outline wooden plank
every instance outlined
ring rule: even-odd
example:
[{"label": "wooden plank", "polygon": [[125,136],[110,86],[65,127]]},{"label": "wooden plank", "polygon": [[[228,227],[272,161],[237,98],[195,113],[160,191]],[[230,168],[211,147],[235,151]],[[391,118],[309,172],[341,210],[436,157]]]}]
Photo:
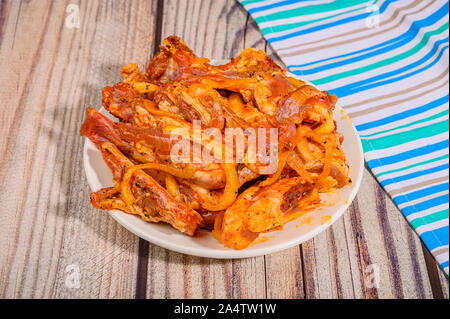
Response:
[{"label": "wooden plank", "polygon": [[[335,223],[327,232],[304,244],[305,283],[308,298],[432,298],[432,293],[421,246],[420,240],[394,205],[367,170],[358,196],[341,220]],[[379,275],[379,285],[377,289],[372,280],[377,271]]]},{"label": "wooden plank", "polygon": [[[238,260],[217,260],[187,256],[169,251],[150,244],[147,297],[152,298],[260,298],[265,297],[265,284],[264,257],[253,258]],[[216,1],[164,1],[162,32],[162,38],[172,35],[181,36],[196,54],[213,59],[228,59],[232,56],[236,56],[244,47],[244,42],[247,14],[237,2],[224,0]],[[259,39],[262,46],[265,42]]]},{"label": "wooden plank", "polygon": [[[302,268],[301,251],[299,246],[296,246],[281,252],[264,256],[266,289],[266,297],[280,299],[304,298],[303,272]],[[254,20],[247,14],[246,26],[244,32],[244,48],[255,48],[263,50],[277,63],[284,67],[285,66],[267,42],[262,36],[261,33]]]},{"label": "wooden plank", "polygon": [[[89,203],[89,187],[86,182],[82,159],[83,139],[78,135],[86,106],[101,107],[101,87],[120,80],[120,67],[131,62],[146,63],[153,48],[155,5],[152,1],[111,1],[2,1],[0,34],[1,44],[0,51],[2,111],[0,121],[0,148],[2,156],[0,164],[1,202],[0,240],[2,244],[0,251],[0,297],[17,298],[74,297],[78,298],[135,297],[138,239],[124,229],[105,213],[94,210]],[[66,9],[70,2],[79,6],[80,28],[68,28]],[[80,287],[75,289],[69,280],[78,268],[80,276]]]},{"label": "wooden plank", "polygon": [[442,290],[442,295],[444,299],[448,299],[450,298],[449,283],[449,279],[443,271],[439,265],[436,265],[437,271],[438,272]]},{"label": "wooden plank", "polygon": [[424,255],[425,260],[431,287],[433,298],[438,299],[448,299],[448,279],[439,264],[438,265],[431,253],[427,250],[426,246],[422,243],[422,248]]},{"label": "wooden plank", "polygon": [[[430,282],[426,268],[426,264],[420,239],[414,231],[390,198],[386,194],[378,183],[374,180],[373,184],[377,198],[377,207],[376,211],[379,219],[380,231],[384,244],[384,249],[389,259],[389,263],[385,263],[390,269],[392,287],[395,288],[394,296],[401,298],[433,298]],[[368,233],[373,226],[366,222],[366,230]],[[377,237],[372,240],[378,240]],[[380,267],[383,265],[380,261]]]}]

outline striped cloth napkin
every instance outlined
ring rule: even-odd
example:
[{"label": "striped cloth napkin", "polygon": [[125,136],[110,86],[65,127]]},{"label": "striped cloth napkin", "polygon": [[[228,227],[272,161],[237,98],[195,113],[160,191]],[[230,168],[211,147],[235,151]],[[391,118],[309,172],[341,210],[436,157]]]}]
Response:
[{"label": "striped cloth napkin", "polygon": [[449,5],[447,1],[395,0],[377,0],[369,1],[347,0],[336,1],[322,0],[307,1],[279,0],[239,0],[256,21],[265,37],[291,71],[339,98],[339,102],[352,119],[361,137],[367,164],[383,187],[389,194],[447,274],[449,273],[449,92]]}]

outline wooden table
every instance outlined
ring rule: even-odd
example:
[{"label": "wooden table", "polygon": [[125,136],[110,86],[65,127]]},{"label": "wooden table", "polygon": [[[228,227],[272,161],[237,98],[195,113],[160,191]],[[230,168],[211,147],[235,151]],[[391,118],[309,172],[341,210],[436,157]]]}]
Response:
[{"label": "wooden table", "polygon": [[[344,216],[325,232],[304,244],[272,255],[240,260],[215,260],[178,254],[143,241],[119,225],[107,214],[93,209],[89,203],[90,190],[85,177],[82,156],[83,140],[78,133],[87,106],[101,107],[101,87],[121,81],[120,67],[134,61],[144,68],[165,36],[174,34],[183,38],[197,54],[216,59],[225,59],[236,55],[247,46],[265,50],[278,62],[278,58],[265,41],[253,21],[235,0],[176,0],[162,1],[76,0],[1,0],[0,5],[0,87],[1,108],[0,119],[0,298],[376,298],[448,298],[448,280],[400,213],[378,185],[370,173],[366,171],[359,195]],[[371,268],[379,270],[379,286],[373,288]],[[79,29],[74,15],[79,7]],[[79,286],[76,279],[79,270]]]}]

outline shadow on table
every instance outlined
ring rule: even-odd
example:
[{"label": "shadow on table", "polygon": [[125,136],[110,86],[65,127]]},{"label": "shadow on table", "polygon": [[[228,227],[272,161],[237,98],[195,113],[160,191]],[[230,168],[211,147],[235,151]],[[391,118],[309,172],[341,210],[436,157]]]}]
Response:
[{"label": "shadow on table", "polygon": [[85,139],[79,133],[81,125],[84,120],[87,106],[98,109],[102,106],[101,101],[101,93],[104,86],[111,85],[122,80],[120,73],[121,65],[99,64],[89,70],[84,84],[73,83],[67,94],[59,94],[54,106],[47,106],[39,133],[49,139],[49,156],[54,156],[54,166],[46,168],[45,174],[52,178],[48,209],[49,213],[57,216],[61,223],[64,249],[70,250],[77,255],[82,255],[84,251],[95,251],[111,245],[119,247],[123,250],[135,253],[137,249],[137,241],[135,236],[127,231],[110,217],[107,213],[94,209],[90,204],[90,195],[91,191],[86,179],[83,162],[83,148]]}]

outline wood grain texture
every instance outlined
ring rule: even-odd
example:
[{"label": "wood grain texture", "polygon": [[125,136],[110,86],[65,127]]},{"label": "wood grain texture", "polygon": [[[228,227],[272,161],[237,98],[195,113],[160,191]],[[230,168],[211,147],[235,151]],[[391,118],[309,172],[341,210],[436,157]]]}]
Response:
[{"label": "wood grain texture", "polygon": [[[265,284],[264,257],[239,260],[213,260],[202,258],[190,257],[150,245],[150,253],[147,297],[152,298],[265,298]],[[236,56],[246,46],[244,41],[247,19],[247,14],[238,3],[231,1],[181,1],[164,1],[162,24],[162,38],[172,35],[177,35],[184,39],[196,54],[218,60],[227,59],[232,56]],[[264,46],[264,40],[259,43]]]},{"label": "wood grain texture", "polygon": [[440,285],[441,283],[442,297],[445,299],[449,299],[450,292],[449,289],[449,279],[444,273],[441,269],[439,265],[435,265],[435,267],[437,270],[438,275],[439,273]]},{"label": "wood grain texture", "polygon": [[[172,34],[182,37],[197,54],[213,59],[228,59],[247,47],[264,49],[278,63],[282,63],[262,36],[253,20],[235,0],[177,0],[133,1],[103,0],[54,1],[46,0],[18,1],[0,1],[0,93],[2,109],[0,113],[0,274],[0,298],[303,298],[449,298],[448,279],[438,267],[404,218],[367,170],[359,194],[345,215],[326,231],[300,246],[267,256],[238,260],[216,260],[178,254],[140,240],[115,222],[109,215],[91,208],[89,201],[90,190],[84,175],[82,152],[83,139],[78,136],[86,106],[100,107],[102,87],[121,80],[120,67],[135,61],[142,69],[146,66],[160,40]],[[79,29],[68,29],[65,24],[68,3],[79,4],[81,23]],[[73,289],[66,287],[68,265],[76,265],[80,271],[80,287]],[[374,288],[374,275],[379,272],[379,286]]]},{"label": "wood grain texture", "polygon": [[[0,251],[0,297],[16,298],[65,297],[96,298],[135,297],[135,288],[138,239],[119,225],[109,216],[92,208],[89,203],[90,190],[85,178],[82,159],[83,139],[78,135],[86,106],[101,107],[101,87],[120,80],[120,69],[123,64],[134,61],[146,61],[152,53],[154,30],[155,5],[151,2],[131,1],[122,2],[112,1],[79,1],[81,25],[79,29],[68,29],[65,24],[67,5],[75,1],[2,1],[1,68],[1,85],[2,109],[0,123],[0,150],[2,155],[0,169],[1,192]],[[80,271],[80,288],[70,289],[65,285],[67,265],[76,265]]]}]

